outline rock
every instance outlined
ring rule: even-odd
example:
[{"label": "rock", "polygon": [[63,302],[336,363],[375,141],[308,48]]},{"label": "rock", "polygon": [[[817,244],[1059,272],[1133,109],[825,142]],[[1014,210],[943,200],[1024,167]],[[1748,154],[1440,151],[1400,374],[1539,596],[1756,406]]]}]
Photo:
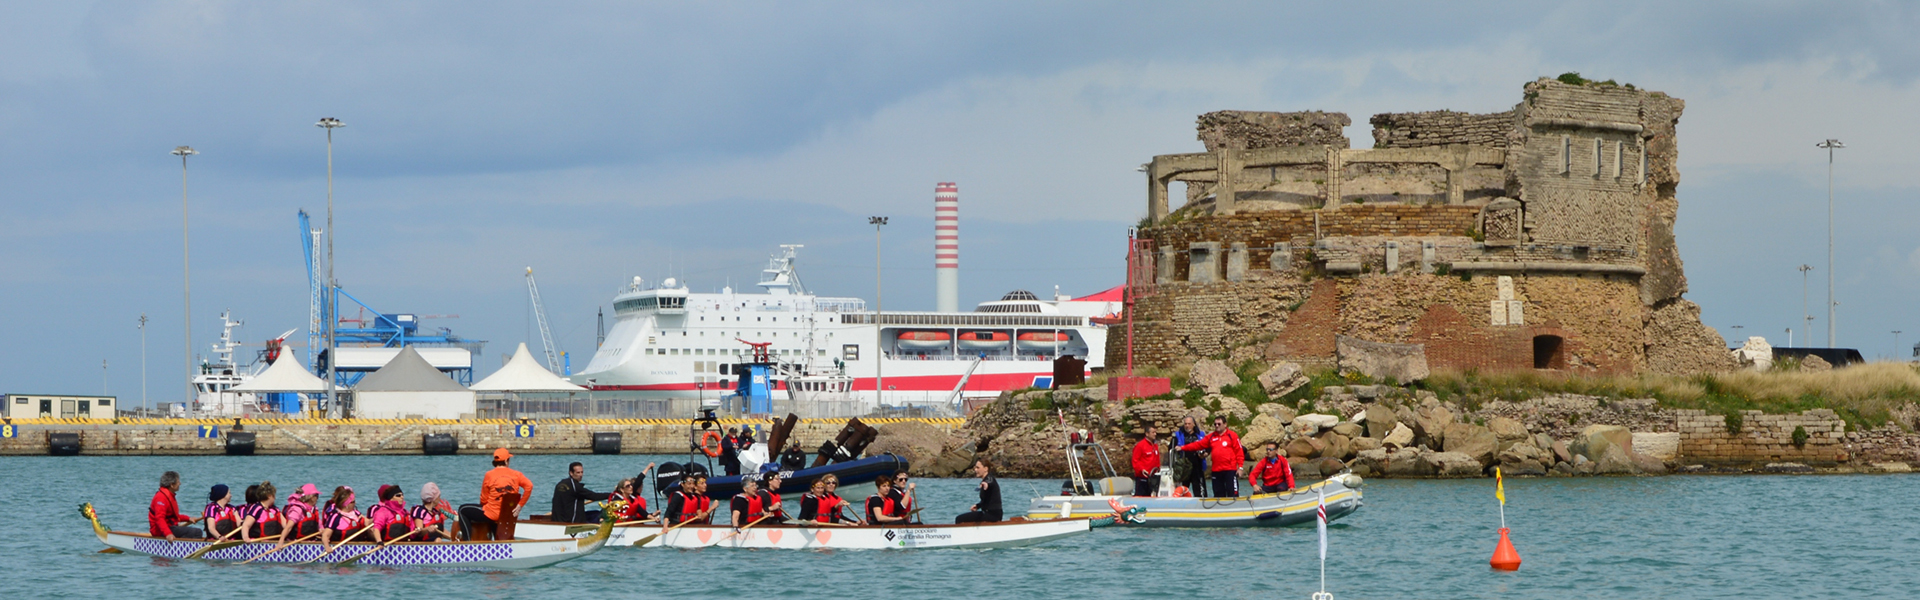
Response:
[{"label": "rock", "polygon": [[1680,434],[1676,432],[1657,433],[1649,432],[1635,432],[1631,434],[1633,453],[1650,457],[1663,461],[1671,461],[1677,457],[1680,438]]},{"label": "rock", "polygon": [[1790,473],[1801,474],[1814,472],[1814,469],[1805,464],[1789,462],[1783,462],[1779,463],[1769,463],[1761,470],[1768,473]]},{"label": "rock", "polygon": [[947,450],[926,466],[922,474],[929,477],[941,478],[956,477],[968,472],[973,463],[974,455],[970,446],[963,444],[961,446]]},{"label": "rock", "polygon": [[1351,439],[1350,445],[1355,453],[1375,449],[1383,448],[1381,441],[1370,437],[1360,437]]},{"label": "rock", "polygon": [[1632,452],[1632,433],[1624,427],[1609,425],[1589,425],[1568,444],[1569,451],[1575,454],[1584,456],[1590,460],[1598,462],[1609,446],[1622,448],[1624,457]]},{"label": "rock", "polygon": [[1343,422],[1336,425],[1332,428],[1334,432],[1347,437],[1348,439],[1364,436],[1366,432],[1365,428],[1359,424],[1351,422]]},{"label": "rock", "polygon": [[1358,385],[1351,388],[1353,395],[1363,402],[1373,402],[1387,394],[1388,386],[1380,385]]},{"label": "rock", "polygon": [[1267,415],[1276,420],[1283,425],[1293,423],[1298,413],[1293,409],[1282,404],[1276,403],[1261,404],[1255,409],[1258,414]]},{"label": "rock", "polygon": [[1596,472],[1596,463],[1590,460],[1586,460],[1584,456],[1577,456],[1573,468],[1575,475],[1585,476],[1594,475]]},{"label": "rock", "polygon": [[[1359,451],[1349,466],[1355,473],[1365,477],[1370,474],[1383,474],[1387,472],[1386,466],[1388,462],[1388,451],[1376,448]],[[1364,468],[1368,473],[1361,473]]]},{"label": "rock", "polygon": [[1368,407],[1365,412],[1366,436],[1375,439],[1382,439],[1392,431],[1397,423],[1397,417],[1393,411],[1385,407],[1376,404]]},{"label": "rock", "polygon": [[1455,422],[1455,417],[1450,410],[1436,403],[1421,407],[1415,414],[1413,424],[1415,442],[1435,448],[1443,446],[1446,428]]},{"label": "rock", "polygon": [[1914,472],[1910,464],[1902,462],[1875,462],[1870,465],[1876,470],[1885,473],[1909,473]]},{"label": "rock", "polygon": [[1426,455],[1424,459],[1440,477],[1478,477],[1484,475],[1484,466],[1482,462],[1467,454],[1456,452],[1440,452]]},{"label": "rock", "polygon": [[1553,474],[1565,476],[1571,476],[1576,474],[1575,468],[1568,461],[1558,461],[1551,470]]},{"label": "rock", "polygon": [[1551,448],[1557,461],[1572,463],[1574,459],[1574,456],[1564,441],[1554,441]]},{"label": "rock", "polygon": [[1210,395],[1205,400],[1209,405],[1216,400],[1219,404],[1221,409],[1213,411],[1211,416],[1230,416],[1230,420],[1244,423],[1252,414],[1252,410],[1248,408],[1244,401],[1237,398],[1225,396]]},{"label": "rock", "polygon": [[1492,464],[1498,449],[1499,440],[1487,428],[1469,423],[1454,423],[1447,429],[1443,451],[1447,453],[1460,453],[1471,457],[1483,466]]},{"label": "rock", "polygon": [[1534,435],[1533,440],[1534,445],[1544,451],[1551,451],[1554,446],[1554,440],[1550,434],[1542,432]]},{"label": "rock", "polygon": [[1638,470],[1632,456],[1623,448],[1611,445],[1606,447],[1600,458],[1594,461],[1596,474],[1633,474]]},{"label": "rock", "polygon": [[1392,431],[1381,440],[1384,447],[1404,448],[1412,444],[1415,437],[1414,431],[1403,423],[1397,423]]},{"label": "rock", "polygon": [[1305,437],[1292,439],[1285,447],[1286,452],[1290,460],[1304,460],[1317,457],[1319,452],[1324,446],[1324,442],[1320,442],[1316,445],[1317,440]]},{"label": "rock", "polygon": [[1517,420],[1505,417],[1496,417],[1488,421],[1487,427],[1502,443],[1526,440],[1531,437],[1525,425]]},{"label": "rock", "polygon": [[1773,361],[1773,350],[1763,336],[1750,336],[1740,348],[1732,351],[1735,361],[1743,368],[1755,371],[1766,371],[1771,368]]},{"label": "rock", "polygon": [[1294,475],[1296,486],[1302,485],[1306,482],[1311,481],[1320,477],[1318,468],[1310,459],[1302,459],[1302,460],[1291,462],[1290,467]]},{"label": "rock", "polygon": [[1279,398],[1300,388],[1309,383],[1309,379],[1298,364],[1286,361],[1281,361],[1270,368],[1256,378],[1270,398]]},{"label": "rock", "polygon": [[[1165,399],[1140,402],[1124,409],[1124,414],[1127,419],[1137,424],[1154,423],[1163,434],[1172,432],[1178,425],[1180,421],[1189,411],[1179,399]],[[1134,432],[1140,434],[1143,430]]]},{"label": "rock", "polygon": [[1202,359],[1194,364],[1190,371],[1188,381],[1190,385],[1200,387],[1209,393],[1218,393],[1222,388],[1240,384],[1240,380],[1233,370],[1220,360],[1212,359]]},{"label": "rock", "polygon": [[959,445],[955,436],[926,423],[918,421],[902,421],[879,426],[876,440],[867,448],[866,453],[871,456],[890,452],[908,460],[911,470],[917,474],[923,474],[947,448]]},{"label": "rock", "polygon": [[1431,476],[1438,471],[1424,459],[1429,453],[1417,447],[1399,449],[1389,454],[1385,472],[1390,477],[1420,477]]},{"label": "rock", "polygon": [[1430,372],[1423,344],[1397,344],[1368,341],[1346,336],[1336,336],[1336,351],[1339,370],[1343,373],[1360,373],[1377,380],[1389,380],[1403,384],[1423,380],[1429,376]]},{"label": "rock", "polygon": [[1281,443],[1284,449],[1287,439],[1285,425],[1273,417],[1267,414],[1259,414],[1253,418],[1245,433],[1240,436],[1244,447],[1250,452],[1261,449],[1264,443],[1270,441]]},{"label": "rock", "polygon": [[1351,449],[1349,438],[1333,431],[1323,432],[1317,439],[1325,444],[1320,456],[1344,459],[1351,456]]},{"label": "rock", "polygon": [[1666,474],[1668,470],[1663,460],[1651,456],[1635,453],[1630,456],[1637,473],[1649,475],[1662,475]]},{"label": "rock", "polygon": [[1294,426],[1303,428],[1311,426],[1314,431],[1330,428],[1339,423],[1340,421],[1339,417],[1333,415],[1317,414],[1304,414],[1296,417],[1293,422]]},{"label": "rock", "polygon": [[1829,371],[1833,368],[1831,364],[1817,355],[1809,355],[1804,357],[1800,363],[1800,369],[1810,371]]},{"label": "rock", "polygon": [[1348,469],[1343,461],[1339,459],[1331,457],[1323,457],[1311,460],[1310,464],[1316,469],[1319,478],[1325,478],[1334,476]]},{"label": "rock", "polygon": [[1513,475],[1546,475],[1547,467],[1542,463],[1549,462],[1543,451],[1531,444],[1514,444],[1500,453],[1497,459],[1503,473]]}]

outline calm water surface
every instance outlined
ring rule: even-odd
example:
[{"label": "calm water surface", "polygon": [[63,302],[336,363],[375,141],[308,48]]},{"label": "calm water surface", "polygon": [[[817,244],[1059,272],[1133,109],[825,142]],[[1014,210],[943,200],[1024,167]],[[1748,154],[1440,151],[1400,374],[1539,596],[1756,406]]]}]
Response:
[{"label": "calm water surface", "polygon": [[[1142,597],[1305,598],[1318,587],[1314,529],[1162,530],[1113,528],[1024,549],[816,552],[610,548],[589,557],[533,572],[467,573],[212,564],[104,554],[74,506],[92,500],[109,528],[145,531],[145,507],[163,470],[183,473],[182,509],[196,513],[208,486],[222,482],[237,489],[267,478],[285,492],[305,482],[370,490],[385,482],[401,484],[413,500],[421,483],[435,480],[456,503],[474,500],[486,457],[1,457],[0,588],[20,597],[210,598],[246,594],[271,598],[398,597],[847,597],[1091,598]],[[1370,481],[1364,509],[1332,527],[1328,588],[1339,598],[1905,598],[1920,596],[1920,509],[1915,508],[1920,477],[1896,476],[1690,477],[1509,480],[1507,520],[1525,564],[1518,573],[1493,573],[1487,566],[1499,517],[1489,481]],[[574,459],[586,463],[589,487],[602,491],[644,466],[649,457],[524,456],[513,464],[536,482],[536,507]],[[962,512],[973,500],[971,480],[918,480],[927,516]],[[1059,485],[1057,481],[1004,480],[1008,507]]]}]

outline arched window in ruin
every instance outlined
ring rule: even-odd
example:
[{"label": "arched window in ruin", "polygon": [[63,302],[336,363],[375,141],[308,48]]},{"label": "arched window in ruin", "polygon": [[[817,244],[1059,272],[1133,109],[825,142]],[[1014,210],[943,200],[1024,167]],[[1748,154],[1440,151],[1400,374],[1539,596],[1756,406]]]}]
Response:
[{"label": "arched window in ruin", "polygon": [[1555,335],[1538,335],[1532,338],[1533,352],[1533,366],[1537,369],[1565,369],[1566,361],[1563,338]]}]

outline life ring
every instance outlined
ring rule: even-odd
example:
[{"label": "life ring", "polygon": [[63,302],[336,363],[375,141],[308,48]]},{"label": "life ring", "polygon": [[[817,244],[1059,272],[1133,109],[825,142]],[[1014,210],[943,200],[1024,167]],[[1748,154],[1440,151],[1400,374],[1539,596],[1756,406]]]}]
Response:
[{"label": "life ring", "polygon": [[720,456],[721,444],[721,437],[719,433],[714,431],[706,431],[701,438],[701,451],[711,458],[716,458]]}]

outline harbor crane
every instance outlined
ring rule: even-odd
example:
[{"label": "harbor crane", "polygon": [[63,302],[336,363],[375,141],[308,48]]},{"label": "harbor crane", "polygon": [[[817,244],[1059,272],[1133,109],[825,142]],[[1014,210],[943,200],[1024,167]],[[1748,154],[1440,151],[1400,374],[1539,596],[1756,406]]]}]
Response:
[{"label": "harbor crane", "polygon": [[526,268],[526,280],[531,300],[531,304],[542,340],[547,368],[551,371],[557,373],[561,371],[555,344],[531,267]]}]

